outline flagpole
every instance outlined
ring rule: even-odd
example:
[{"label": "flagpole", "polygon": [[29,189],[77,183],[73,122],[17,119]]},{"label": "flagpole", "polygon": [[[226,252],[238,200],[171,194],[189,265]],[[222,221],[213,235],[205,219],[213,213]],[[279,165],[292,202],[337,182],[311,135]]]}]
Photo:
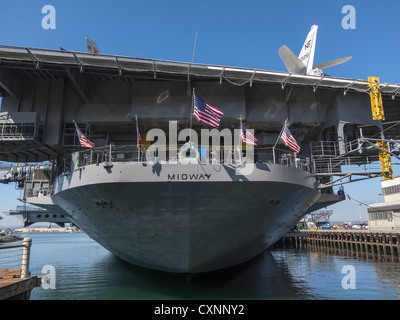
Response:
[{"label": "flagpole", "polygon": [[241,114],[239,118],[240,122],[240,133],[241,131],[240,140],[240,146],[241,148],[240,148],[242,152],[242,146],[243,146],[242,139],[241,134],[242,136],[242,120],[243,118]]},{"label": "flagpole", "polygon": [[[240,164],[242,161],[242,155],[243,149],[242,151],[243,146],[242,137],[241,138],[242,132],[242,118],[243,118],[241,114],[240,116],[240,131],[241,133],[239,138],[240,144],[238,147],[240,147],[239,151],[240,155],[239,153]],[[247,151],[247,148],[246,149]]]},{"label": "flagpole", "polygon": [[[135,115],[136,127],[137,135],[136,135],[138,139],[138,117],[136,113]],[[140,160],[140,150],[141,144],[139,144],[138,149],[138,163]]]},{"label": "flagpole", "polygon": [[288,118],[286,118],[285,122],[280,132],[273,148],[273,158],[274,164],[276,163],[275,154],[275,148],[279,140],[286,125],[287,124]]},{"label": "flagpole", "polygon": [[192,103],[190,117],[190,138],[189,142],[191,142],[192,132],[192,121],[194,109],[195,92],[195,88],[193,88],[192,93]]},{"label": "flagpole", "polygon": [[76,128],[77,126],[75,121],[73,118],[73,122],[75,127],[74,133],[73,144],[75,147],[75,137],[77,136],[77,132]]}]

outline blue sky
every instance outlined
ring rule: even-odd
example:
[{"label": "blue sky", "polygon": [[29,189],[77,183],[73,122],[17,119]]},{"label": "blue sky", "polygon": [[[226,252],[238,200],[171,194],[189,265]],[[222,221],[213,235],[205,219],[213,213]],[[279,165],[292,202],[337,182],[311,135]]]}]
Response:
[{"label": "blue sky", "polygon": [[[347,56],[353,56],[352,60],[342,65],[327,69],[325,73],[340,77],[365,79],[369,76],[379,76],[382,82],[400,83],[400,44],[397,33],[400,29],[400,0],[373,0],[339,0],[267,1],[206,0],[200,1],[183,0],[111,1],[75,1],[2,0],[2,17],[0,21],[0,44],[55,49],[63,48],[76,51],[86,51],[85,36],[95,40],[102,53],[188,62],[192,60],[194,40],[198,30],[197,43],[194,62],[282,71],[286,71],[277,51],[284,43],[298,55],[311,25],[316,24],[319,28],[314,62],[319,63]],[[381,191],[379,179],[344,186],[345,190],[353,198],[363,202],[373,201]],[[0,186],[0,214],[7,220],[0,223],[0,227],[6,223],[19,225],[20,221],[1,214],[21,203],[14,199],[19,196],[13,185]],[[366,219],[365,207],[354,201],[346,201],[333,207],[335,213],[332,219],[358,220],[360,209]],[[42,29],[42,7],[46,5],[53,5],[56,11],[56,29]],[[356,28],[344,30],[342,26],[342,19],[347,15],[342,13],[344,5],[353,5],[356,11]]]}]

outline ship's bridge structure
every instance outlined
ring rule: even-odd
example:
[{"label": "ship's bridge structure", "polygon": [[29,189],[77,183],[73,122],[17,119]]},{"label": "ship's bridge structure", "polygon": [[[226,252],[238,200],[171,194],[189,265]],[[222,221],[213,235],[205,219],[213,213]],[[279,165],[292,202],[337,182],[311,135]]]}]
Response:
[{"label": "ship's bridge structure", "polygon": [[[200,134],[201,129],[212,129],[192,117],[193,93],[222,110],[223,116],[218,130],[229,129],[240,129],[240,118],[248,129],[253,129],[258,142],[255,148],[255,161],[282,161],[289,158],[290,152],[278,139],[285,120],[301,148],[300,153],[294,157],[307,159],[308,169],[320,179],[322,188],[330,188],[356,176],[364,178],[381,175],[390,180],[392,174],[390,157],[399,155],[397,141],[400,137],[400,85],[381,83],[378,78],[372,77],[366,80],[358,80],[332,77],[324,74],[320,76],[304,75],[255,69],[155,60],[121,56],[19,47],[0,46],[0,92],[2,99],[0,114],[0,162],[34,163],[48,161],[62,165],[73,151],[81,150],[75,127],[75,122],[85,136],[95,143],[97,149],[131,145],[136,153],[137,126],[141,134],[143,142],[140,147],[143,152],[152,142],[146,141],[146,134],[150,129],[158,128],[166,131],[168,140],[169,122],[176,121],[178,131],[190,127]],[[362,173],[342,169],[354,165],[365,168]]]}]

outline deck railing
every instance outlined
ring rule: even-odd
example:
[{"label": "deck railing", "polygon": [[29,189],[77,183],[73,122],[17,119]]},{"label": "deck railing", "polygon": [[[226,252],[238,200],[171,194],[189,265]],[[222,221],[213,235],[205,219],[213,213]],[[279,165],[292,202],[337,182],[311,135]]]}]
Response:
[{"label": "deck railing", "polygon": [[0,126],[0,140],[30,140],[34,139],[36,134],[37,128],[35,123],[1,123]]},{"label": "deck railing", "polygon": [[[137,149],[135,145],[118,146],[111,145],[79,152],[78,161],[78,167],[96,164],[110,164],[114,162],[126,162],[128,161],[137,162],[179,161],[179,154],[182,150],[180,146],[174,148],[164,147],[143,149]],[[237,148],[231,147],[209,147],[199,146],[194,149],[194,153],[198,154],[197,158],[199,164],[221,164],[242,165],[247,162],[260,163],[274,163],[274,158],[272,147],[266,148],[262,147],[243,151]],[[276,163],[287,166],[310,172],[312,167],[309,159],[287,151],[275,148]],[[193,151],[189,150],[191,158]]]},{"label": "deck railing", "polygon": [[[241,165],[247,162],[262,163],[274,163],[274,152],[275,154],[275,163],[295,168],[318,175],[333,175],[366,173],[370,172],[377,173],[381,171],[379,155],[356,155],[339,158],[336,145],[331,143],[318,144],[320,156],[311,158],[301,156],[281,149],[275,148],[275,153],[271,147],[257,147],[249,151],[245,154],[240,150],[230,147],[209,148],[199,146],[199,164],[224,164]],[[151,161],[156,162],[162,160],[166,161],[173,160],[178,161],[179,147],[173,150],[166,147],[155,150],[137,149],[136,146],[117,146],[112,145],[103,147],[79,152],[78,166],[84,166],[95,164],[108,163],[124,161]],[[173,154],[173,158],[169,157]]]}]

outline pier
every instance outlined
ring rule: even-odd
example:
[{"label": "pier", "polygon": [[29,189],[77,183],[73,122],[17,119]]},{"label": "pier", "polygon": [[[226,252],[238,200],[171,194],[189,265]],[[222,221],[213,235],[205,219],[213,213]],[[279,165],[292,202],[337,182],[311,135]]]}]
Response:
[{"label": "pier", "polygon": [[367,259],[374,259],[380,261],[387,261],[400,262],[400,232],[372,232],[365,230],[306,230],[301,232],[293,232],[289,233],[279,240],[273,247],[285,247],[295,248],[308,247],[322,249],[334,254],[345,255],[350,255]]},{"label": "pier", "polygon": [[[31,242],[31,238],[24,238],[22,244],[14,243],[0,244],[0,300],[29,300],[30,296],[31,290],[41,285],[43,276],[31,276],[29,270],[29,266]],[[22,254],[19,252],[22,248]],[[7,269],[3,267],[7,265]],[[16,265],[20,267],[15,267]]]},{"label": "pier", "polygon": [[285,247],[294,248],[292,247],[300,248],[306,245],[307,243],[306,238],[307,234],[304,232],[288,232],[287,234],[275,243],[273,244],[272,248],[282,247],[287,248]]}]

